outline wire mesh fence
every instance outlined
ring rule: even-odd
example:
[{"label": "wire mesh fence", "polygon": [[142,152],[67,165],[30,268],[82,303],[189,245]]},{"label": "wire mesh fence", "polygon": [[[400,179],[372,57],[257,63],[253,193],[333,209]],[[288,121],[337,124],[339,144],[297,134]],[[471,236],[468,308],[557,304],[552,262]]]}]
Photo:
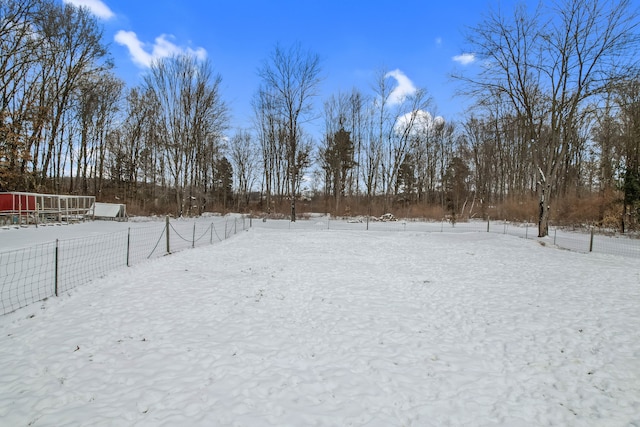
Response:
[{"label": "wire mesh fence", "polygon": [[436,222],[403,220],[395,221],[373,221],[366,218],[337,219],[329,216],[319,216],[293,222],[286,220],[262,220],[245,217],[225,218],[209,221],[168,220],[143,227],[132,227],[118,232],[56,241],[0,253],[0,316],[47,298],[61,294],[90,281],[104,276],[113,270],[183,250],[220,242],[243,230],[253,227],[300,231],[328,230],[347,231],[387,231],[396,232],[447,233],[484,232],[505,234],[527,239],[537,239],[543,243],[561,248],[584,253],[592,252],[640,258],[640,240],[624,236],[606,235],[590,232],[580,232],[551,227],[547,237],[537,238],[537,227],[533,224],[500,221]]},{"label": "wire mesh fence", "polygon": [[221,218],[215,221],[168,220],[164,223],[157,223],[144,227],[133,227],[118,232],[87,236],[80,238],[62,239],[29,247],[0,253],[0,316],[53,296],[57,296],[87,282],[104,276],[114,270],[190,248],[212,244],[228,238],[249,226],[249,221],[243,218]]},{"label": "wire mesh fence", "polygon": [[640,258],[640,239],[621,235],[599,233],[594,228],[587,231],[581,230],[567,230],[560,227],[550,227],[548,236],[539,239],[537,224],[527,223],[515,223],[507,221],[491,221],[475,220],[452,223],[448,221],[403,220],[389,221],[372,220],[365,217],[338,219],[327,216],[317,216],[308,220],[292,222],[285,220],[270,220],[254,222],[254,226],[266,228],[283,228],[293,230],[360,230],[462,233],[467,232],[486,232],[510,235],[527,239],[536,239],[545,244],[568,250],[585,253],[591,252]]},{"label": "wire mesh fence", "polygon": [[0,289],[0,299],[2,303],[2,315],[16,309],[51,296],[54,290],[56,243],[52,242],[0,254],[0,275],[2,275],[2,285]]}]

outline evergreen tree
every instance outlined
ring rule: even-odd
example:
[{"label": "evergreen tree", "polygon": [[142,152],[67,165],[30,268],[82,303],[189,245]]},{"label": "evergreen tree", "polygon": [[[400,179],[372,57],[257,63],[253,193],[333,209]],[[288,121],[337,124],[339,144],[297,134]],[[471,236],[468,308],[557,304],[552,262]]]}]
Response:
[{"label": "evergreen tree", "polygon": [[327,188],[336,200],[336,208],[337,208],[341,197],[345,195],[345,190],[349,171],[355,167],[356,163],[354,159],[354,145],[351,139],[351,133],[341,127],[335,134],[329,137],[327,147],[324,153],[324,166]]}]

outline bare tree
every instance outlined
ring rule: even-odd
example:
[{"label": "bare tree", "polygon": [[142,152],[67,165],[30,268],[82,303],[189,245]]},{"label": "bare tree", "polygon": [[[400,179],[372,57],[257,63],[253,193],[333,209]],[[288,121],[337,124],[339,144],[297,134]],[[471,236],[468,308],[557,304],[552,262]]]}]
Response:
[{"label": "bare tree", "polygon": [[50,113],[49,132],[46,143],[46,148],[42,155],[42,181],[46,179],[50,163],[54,160],[54,187],[59,190],[61,176],[63,172],[62,163],[62,146],[64,135],[64,121],[67,117],[74,91],[85,76],[108,69],[112,66],[108,59],[107,49],[102,40],[103,34],[96,17],[85,8],[78,8],[68,3],[61,7],[54,3],[44,3],[40,12],[38,32],[42,37],[40,45],[43,50],[41,60],[46,68],[48,76],[42,83]]},{"label": "bare tree", "polygon": [[629,0],[610,1],[600,0],[561,0],[548,7],[541,6],[530,14],[524,2],[516,7],[512,16],[506,16],[500,11],[493,11],[477,26],[471,29],[468,40],[473,52],[480,60],[482,67],[478,75],[456,76],[467,84],[464,91],[475,96],[482,102],[506,102],[512,107],[516,115],[526,123],[527,139],[533,141],[534,161],[538,172],[539,226],[538,234],[542,237],[548,235],[549,202],[553,187],[558,180],[562,165],[576,140],[575,131],[584,107],[590,99],[601,94],[611,78],[626,71],[628,63],[635,60],[632,52],[638,45],[638,18]]},{"label": "bare tree", "polygon": [[309,118],[312,111],[312,101],[315,96],[320,82],[320,60],[318,55],[307,51],[303,51],[299,44],[295,44],[286,49],[277,44],[267,61],[263,63],[258,72],[263,84],[260,90],[260,97],[264,102],[269,104],[276,116],[284,126],[285,131],[287,155],[287,177],[289,185],[289,196],[291,200],[291,221],[296,221],[295,205],[296,201],[296,189],[300,184],[301,176],[299,167],[301,150],[301,125]]},{"label": "bare tree", "polygon": [[619,108],[620,138],[620,147],[622,164],[618,174],[622,176],[623,204],[621,227],[623,234],[629,226],[637,226],[640,215],[640,81],[640,74],[631,79],[617,82],[615,89],[615,98]]},{"label": "bare tree", "polygon": [[442,141],[446,134],[447,127],[443,118],[438,116],[434,117],[427,111],[420,111],[414,119],[415,123],[412,126],[413,130],[409,133],[410,143],[409,153],[411,160],[411,167],[413,171],[415,182],[415,196],[416,202],[433,203],[437,201],[435,196],[436,190],[439,186],[439,171],[438,166],[441,161],[441,154]]},{"label": "bare tree", "polygon": [[415,158],[407,159],[411,157],[413,145],[416,143],[415,137],[419,135],[420,131],[424,130],[424,125],[423,121],[426,111],[430,107],[431,101],[425,90],[421,89],[405,98],[403,102],[397,106],[395,113],[393,131],[389,136],[385,159],[387,166],[385,170],[386,190],[386,197],[397,196],[400,190],[399,183],[399,176],[402,165],[414,163]]},{"label": "bare tree", "polygon": [[[118,127],[110,129],[106,137],[107,143],[107,151],[99,154],[98,163],[98,173],[96,183],[96,194],[100,193],[104,184],[110,184],[118,195],[126,198],[128,203],[138,203],[144,208],[150,199],[155,203],[156,192],[159,182],[166,182],[161,180],[160,163],[162,159],[158,124],[160,108],[152,92],[140,87],[134,87],[127,91],[122,107],[122,117]],[[162,186],[163,193],[168,189]],[[105,175],[108,180],[104,181]]]},{"label": "bare tree", "polygon": [[[177,215],[181,215],[193,207],[191,200],[198,197],[197,191],[206,189],[203,181],[207,176],[212,177],[212,170],[216,157],[219,144],[227,125],[227,108],[219,92],[221,77],[213,74],[209,61],[199,62],[193,56],[183,55],[163,59],[153,64],[150,71],[145,77],[145,90],[151,93],[158,108],[159,136],[163,143],[163,152],[175,189]],[[189,203],[185,204],[188,197]]]},{"label": "bare tree", "polygon": [[238,130],[229,143],[230,156],[235,176],[237,196],[238,209],[248,206],[250,193],[254,185],[257,178],[257,168],[259,161],[259,149],[252,135],[247,130]]},{"label": "bare tree", "polygon": [[0,2],[0,188],[20,188],[27,189],[30,181],[27,166],[30,157],[28,140],[25,136],[25,128],[29,120],[27,112],[29,108],[27,92],[24,82],[35,61],[36,44],[33,37],[33,30],[30,24],[35,6],[31,0],[7,0]]},{"label": "bare tree", "polygon": [[286,192],[287,184],[286,180],[287,168],[286,128],[283,119],[279,116],[274,102],[275,96],[270,94],[266,89],[260,89],[256,94],[252,102],[255,115],[255,127],[257,131],[257,137],[261,148],[263,177],[262,186],[267,214],[271,214],[271,209],[273,202],[272,196],[279,195],[281,199]]},{"label": "bare tree", "polygon": [[380,173],[382,158],[382,146],[381,132],[379,132],[379,117],[375,108],[375,101],[367,107],[367,113],[365,116],[365,126],[366,132],[362,141],[361,148],[360,166],[359,168],[365,191],[368,206],[370,207],[371,202],[379,187]]},{"label": "bare tree", "polygon": [[[91,76],[86,76],[79,82],[76,96],[76,114],[80,132],[78,140],[73,143],[72,151],[76,158],[76,175],[79,180],[81,194],[87,194],[89,187],[89,180],[94,179],[94,195],[96,191],[97,177],[103,174],[97,170],[104,167],[104,159],[106,152],[106,135],[111,128],[112,122],[118,109],[124,83],[108,71]],[[69,191],[74,192],[73,171],[73,165],[71,165],[71,178],[69,182]]]},{"label": "bare tree", "polygon": [[351,116],[348,122],[350,126],[347,130],[351,133],[351,138],[354,144],[354,159],[355,167],[349,171],[348,181],[349,195],[351,196],[354,192],[359,199],[361,189],[360,184],[360,168],[363,140],[366,133],[365,125],[366,121],[365,114],[366,100],[363,94],[358,89],[353,89],[348,98],[348,101],[350,105],[348,110]]},{"label": "bare tree", "polygon": [[389,174],[390,167],[389,162],[388,150],[391,145],[390,140],[393,134],[393,129],[397,116],[391,111],[392,107],[390,97],[393,89],[386,69],[382,68],[376,72],[373,84],[374,96],[371,107],[372,124],[370,132],[370,137],[366,171],[367,175],[366,182],[369,201],[376,192],[378,181],[382,186],[381,191],[386,195],[388,191],[387,187],[388,181],[386,178]]},{"label": "bare tree", "polygon": [[[68,135],[63,135],[62,129],[70,124],[63,122],[71,117],[69,113],[74,92],[83,76],[110,67],[105,46],[102,41],[102,31],[96,20],[87,10],[49,0],[8,0],[0,2],[0,97],[2,109],[2,126],[10,131],[11,138],[7,140],[10,153],[7,157],[10,168],[19,166],[19,174],[29,180],[17,185],[28,189],[44,183],[50,173],[56,178],[57,187],[62,168],[63,137],[68,140]],[[53,161],[58,162],[50,170]]]}]

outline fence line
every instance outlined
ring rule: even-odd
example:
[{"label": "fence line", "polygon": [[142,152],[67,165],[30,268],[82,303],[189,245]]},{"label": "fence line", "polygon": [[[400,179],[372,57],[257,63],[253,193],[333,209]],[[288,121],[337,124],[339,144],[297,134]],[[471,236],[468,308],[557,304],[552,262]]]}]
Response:
[{"label": "fence line", "polygon": [[[208,244],[213,244],[214,222],[203,224],[203,221],[172,221],[167,220],[164,225],[160,223],[146,227],[131,228],[112,233],[68,239],[59,239],[55,241],[34,246],[0,253],[0,316],[26,306],[66,292],[78,286],[97,278],[103,277],[114,270],[140,263],[151,258],[155,258],[190,248],[207,244],[202,238],[207,235],[211,236]],[[224,240],[247,228],[244,218],[225,219]],[[226,232],[229,222],[233,222],[228,233]]]},{"label": "fence line", "polygon": [[592,252],[640,258],[640,240],[621,236],[610,236],[594,233],[593,229],[588,233],[565,230],[557,227],[551,227],[546,238],[537,238],[537,227],[533,224],[520,224],[503,221],[472,221],[459,223],[414,221],[391,221],[387,222],[352,219],[336,219],[328,217],[318,217],[292,222],[285,220],[271,220],[252,223],[250,219],[242,217],[224,221],[224,230],[219,230],[214,222],[203,224],[203,221],[168,221],[145,227],[131,228],[117,232],[81,238],[58,240],[21,249],[0,253],[0,316],[50,297],[59,295],[87,282],[103,276],[116,269],[135,264],[207,243],[205,237],[209,235],[208,244],[224,240],[241,230],[253,227],[299,230],[328,230],[435,232],[459,233],[464,232],[490,232],[538,240],[542,243],[574,251],[586,253]]},{"label": "fence line", "polygon": [[535,239],[544,244],[577,252],[588,253],[590,252],[640,258],[640,239],[622,235],[597,233],[598,229],[572,231],[561,227],[551,226],[547,238],[538,238],[537,224],[528,223],[514,223],[507,221],[495,221],[473,220],[466,222],[431,221],[417,220],[376,221],[365,218],[354,218],[338,219],[328,216],[312,217],[308,220],[292,222],[285,220],[269,220],[257,222],[252,226],[266,228],[282,228],[292,230],[318,230],[322,229],[339,230],[405,231],[420,232],[445,232],[449,233],[472,232],[485,232],[510,235],[531,240]]}]

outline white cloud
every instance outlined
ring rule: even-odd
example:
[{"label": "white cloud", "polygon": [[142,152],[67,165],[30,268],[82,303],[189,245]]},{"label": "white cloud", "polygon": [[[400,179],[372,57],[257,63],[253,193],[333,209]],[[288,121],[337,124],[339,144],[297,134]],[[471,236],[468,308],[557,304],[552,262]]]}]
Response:
[{"label": "white cloud", "polygon": [[115,16],[115,15],[107,5],[100,0],[63,0],[63,2],[67,4],[71,4],[77,7],[86,7],[88,10],[99,18],[104,19],[109,19]]},{"label": "white cloud", "polygon": [[386,74],[385,78],[391,77],[395,79],[398,85],[393,89],[388,98],[388,102],[393,105],[401,103],[406,97],[414,94],[417,90],[412,81],[400,70],[396,69]]},{"label": "white cloud", "polygon": [[463,54],[452,57],[453,61],[460,63],[462,65],[467,65],[472,63],[475,62],[475,55],[471,53],[463,53]]},{"label": "white cloud", "polygon": [[417,110],[417,111],[404,114],[398,118],[394,127],[396,133],[401,134],[406,130],[408,126],[411,126],[410,135],[414,136],[430,132],[431,131],[440,128],[445,122],[444,118],[440,116],[433,117],[430,113],[423,110]]},{"label": "white cloud", "polygon": [[157,36],[153,44],[149,46],[138,39],[136,32],[122,30],[117,32],[114,38],[117,43],[128,48],[132,61],[137,65],[144,68],[150,67],[154,61],[163,58],[184,54],[189,54],[200,60],[204,60],[207,56],[207,51],[203,48],[192,49],[179,46],[171,41],[172,36],[165,34]]},{"label": "white cloud", "polygon": [[442,45],[443,41],[441,37],[437,37],[435,40],[435,43],[437,47],[440,47]]}]

